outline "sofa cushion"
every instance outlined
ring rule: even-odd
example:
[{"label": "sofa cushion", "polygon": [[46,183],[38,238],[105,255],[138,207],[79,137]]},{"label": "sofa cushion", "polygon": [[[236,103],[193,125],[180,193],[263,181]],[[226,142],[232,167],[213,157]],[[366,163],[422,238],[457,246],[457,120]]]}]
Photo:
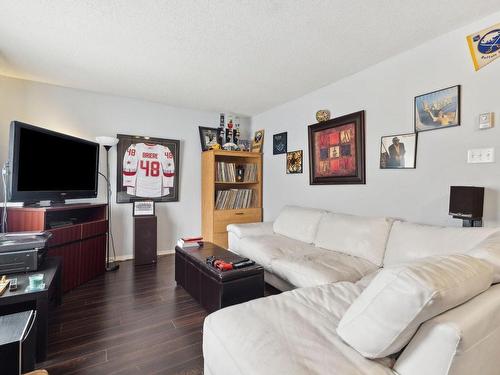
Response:
[{"label": "sofa cushion", "polygon": [[317,230],[319,222],[325,211],[317,209],[297,207],[298,206],[285,206],[280,213],[274,222],[273,227],[274,232],[290,238],[298,240],[307,243],[313,243]]},{"label": "sofa cushion", "polygon": [[392,265],[434,255],[443,255],[461,253],[466,253],[487,237],[500,229],[496,228],[474,228],[446,227],[426,225],[397,221],[392,226],[388,241],[384,259],[384,266]]},{"label": "sofa cushion", "polygon": [[492,266],[494,270],[493,283],[500,283],[500,231],[496,231],[478,244],[470,251],[466,254],[485,260]]},{"label": "sofa cushion", "polygon": [[493,271],[489,264],[477,258],[462,254],[456,255],[430,257],[409,263],[382,269],[368,286],[348,309],[339,324],[337,332],[346,342],[367,358],[376,358],[388,356],[399,351],[409,342],[421,323],[470,299],[489,288],[491,284]]},{"label": "sofa cushion", "polygon": [[268,271],[272,272],[272,261],[288,254],[303,255],[312,254],[318,251],[319,249],[309,244],[299,241],[277,234],[273,234],[271,235],[265,235],[244,237],[238,241],[237,252],[240,255],[253,260],[264,267]]},{"label": "sofa cushion", "polygon": [[388,238],[392,223],[392,219],[382,218],[375,218],[352,215],[333,213],[326,213],[320,220],[314,243],[318,247],[343,253],[363,258],[379,266],[382,265],[383,259]]},{"label": "sofa cushion", "polygon": [[303,254],[297,253],[288,253],[271,261],[271,267],[274,274],[291,284],[297,287],[306,287],[320,285],[340,281],[349,281],[354,282],[360,279],[364,276],[378,269],[374,264],[364,259],[329,250],[325,250],[317,248],[315,252]]},{"label": "sofa cushion", "polygon": [[206,367],[211,374],[251,375],[255,374],[266,375],[286,374],[301,375],[319,374],[342,375],[348,374],[365,375],[395,375],[385,364],[392,364],[390,360],[374,361],[364,358],[342,341],[336,333],[335,329],[341,317],[350,304],[361,293],[361,288],[354,283],[344,282],[311,288],[303,288],[225,308],[209,315],[204,321],[203,336],[203,353]]}]

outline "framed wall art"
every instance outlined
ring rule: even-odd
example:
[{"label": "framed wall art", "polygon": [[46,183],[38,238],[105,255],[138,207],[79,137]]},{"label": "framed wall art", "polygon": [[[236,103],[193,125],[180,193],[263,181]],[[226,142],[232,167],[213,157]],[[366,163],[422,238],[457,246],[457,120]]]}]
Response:
[{"label": "framed wall art", "polygon": [[178,201],[179,183],[178,179],[179,173],[180,141],[177,140],[118,134],[117,157],[117,203],[128,203],[138,200],[148,199],[157,202],[165,202]]},{"label": "framed wall art", "polygon": [[218,131],[220,131],[216,128],[203,127],[199,126],[199,130],[200,140],[202,151],[207,151],[210,147],[216,145],[214,144],[218,144]]},{"label": "framed wall art", "polygon": [[287,152],[286,165],[286,173],[289,174],[296,174],[303,173],[303,152],[302,150],[299,150],[295,151]]},{"label": "framed wall art", "polygon": [[259,130],[255,132],[254,138],[252,142],[251,151],[254,152],[262,152],[263,145],[264,139],[264,130]]},{"label": "framed wall art", "polygon": [[138,200],[133,202],[133,216],[154,216],[155,214],[155,202],[152,200]]},{"label": "framed wall art", "polygon": [[415,132],[419,132],[445,128],[456,126],[460,126],[460,85],[454,86],[415,97],[414,104],[414,116]]},{"label": "framed wall art", "polygon": [[287,132],[282,132],[284,133],[274,134],[273,137],[273,155],[282,154],[286,153],[287,151]]},{"label": "framed wall art", "polygon": [[417,133],[411,133],[409,134],[402,134],[386,136],[381,137],[380,166],[381,169],[414,169],[416,166]]},{"label": "framed wall art", "polygon": [[310,184],[365,184],[365,154],[364,125],[364,110],[308,126],[309,155],[310,171]]}]

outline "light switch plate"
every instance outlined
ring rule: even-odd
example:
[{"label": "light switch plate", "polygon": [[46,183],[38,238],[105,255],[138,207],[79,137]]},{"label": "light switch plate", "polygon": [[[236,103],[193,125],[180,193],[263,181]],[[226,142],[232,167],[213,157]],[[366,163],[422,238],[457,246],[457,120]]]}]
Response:
[{"label": "light switch plate", "polygon": [[495,161],[494,148],[484,148],[482,149],[472,149],[468,150],[467,158],[467,162],[470,163],[492,163]]}]

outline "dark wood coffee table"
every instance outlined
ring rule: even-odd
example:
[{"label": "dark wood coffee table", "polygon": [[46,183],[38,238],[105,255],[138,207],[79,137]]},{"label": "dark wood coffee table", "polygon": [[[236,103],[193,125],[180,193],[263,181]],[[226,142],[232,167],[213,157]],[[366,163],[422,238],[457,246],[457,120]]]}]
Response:
[{"label": "dark wood coffee table", "polygon": [[175,251],[175,281],[181,286],[209,312],[217,310],[221,308],[259,298],[264,296],[264,272],[263,267],[257,264],[237,270],[220,271],[213,267],[206,264],[206,257],[213,256],[229,262],[235,262],[243,258],[212,243],[206,242],[199,248],[183,249],[176,246]]}]

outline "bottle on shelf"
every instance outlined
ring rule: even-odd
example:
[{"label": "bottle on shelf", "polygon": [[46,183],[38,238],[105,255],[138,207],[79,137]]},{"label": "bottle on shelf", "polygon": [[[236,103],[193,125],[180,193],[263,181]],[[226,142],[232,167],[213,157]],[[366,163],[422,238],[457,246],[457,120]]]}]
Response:
[{"label": "bottle on shelf", "polygon": [[233,129],[234,125],[233,120],[231,115],[229,115],[228,118],[226,133],[226,143],[232,143],[233,141]]},{"label": "bottle on shelf", "polygon": [[237,145],[240,138],[240,128],[239,117],[236,117],[235,120],[235,128],[233,134],[233,143]]}]

